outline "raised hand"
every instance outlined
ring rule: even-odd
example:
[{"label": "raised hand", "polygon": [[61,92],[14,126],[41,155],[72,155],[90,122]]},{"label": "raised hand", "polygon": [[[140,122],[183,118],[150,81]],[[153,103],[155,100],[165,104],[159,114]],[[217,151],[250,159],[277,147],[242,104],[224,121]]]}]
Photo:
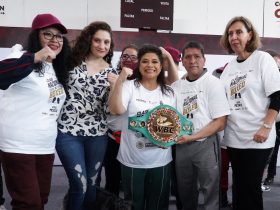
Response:
[{"label": "raised hand", "polygon": [[133,74],[133,70],[129,68],[125,67],[123,67],[121,72],[119,76],[119,80],[120,78],[122,82],[127,81],[125,80]]},{"label": "raised hand", "polygon": [[36,63],[48,60],[49,61],[50,61],[56,58],[56,55],[54,51],[52,50],[47,46],[45,46],[45,47],[40,50],[41,51],[36,52],[34,58],[34,62]]},{"label": "raised hand", "polygon": [[165,59],[167,59],[167,56],[171,56],[169,52],[162,47],[159,47],[162,52],[164,60]]},{"label": "raised hand", "polygon": [[108,77],[107,75],[108,79],[108,81],[110,85],[110,87],[114,87],[115,84],[119,76],[113,73],[108,73]]}]

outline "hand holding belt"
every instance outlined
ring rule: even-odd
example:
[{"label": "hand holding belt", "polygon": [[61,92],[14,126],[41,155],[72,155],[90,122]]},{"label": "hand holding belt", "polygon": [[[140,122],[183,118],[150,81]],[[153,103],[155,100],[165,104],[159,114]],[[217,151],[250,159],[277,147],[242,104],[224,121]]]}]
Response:
[{"label": "hand holding belt", "polygon": [[192,132],[192,123],[188,120],[174,108],[168,105],[161,104],[148,112],[144,116],[138,117],[137,116],[129,117],[128,123],[128,127],[130,130],[142,133],[148,140],[157,145],[165,147],[170,146],[176,143],[176,138],[188,134],[189,136]]}]

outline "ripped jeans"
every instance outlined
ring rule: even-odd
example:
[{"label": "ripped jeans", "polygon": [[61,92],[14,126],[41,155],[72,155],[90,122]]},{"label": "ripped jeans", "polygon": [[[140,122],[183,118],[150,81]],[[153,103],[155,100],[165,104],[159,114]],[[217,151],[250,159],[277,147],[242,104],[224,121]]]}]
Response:
[{"label": "ripped jeans", "polygon": [[56,146],[57,153],[66,172],[68,178],[69,184],[68,199],[66,207],[66,210],[93,210],[96,195],[96,191],[95,180],[97,176],[98,172],[101,168],[103,159],[106,151],[107,143],[107,135],[91,137],[75,136],[58,131]]}]

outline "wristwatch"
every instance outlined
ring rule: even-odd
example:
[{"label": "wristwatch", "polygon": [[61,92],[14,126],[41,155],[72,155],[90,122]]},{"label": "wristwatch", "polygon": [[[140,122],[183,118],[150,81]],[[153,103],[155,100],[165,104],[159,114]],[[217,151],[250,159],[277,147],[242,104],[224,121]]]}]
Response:
[{"label": "wristwatch", "polygon": [[273,127],[271,125],[264,123],[263,126],[264,128],[271,129]]}]

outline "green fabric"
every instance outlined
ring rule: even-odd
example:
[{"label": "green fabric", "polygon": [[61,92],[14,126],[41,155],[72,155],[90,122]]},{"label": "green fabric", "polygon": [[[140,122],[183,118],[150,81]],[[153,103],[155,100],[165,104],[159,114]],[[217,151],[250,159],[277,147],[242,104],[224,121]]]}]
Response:
[{"label": "green fabric", "polygon": [[147,169],[135,168],[131,168],[121,164],[122,177],[122,181],[125,199],[133,201],[133,210],[168,210],[169,203],[170,183],[170,175],[171,165],[170,163],[165,166]]}]

